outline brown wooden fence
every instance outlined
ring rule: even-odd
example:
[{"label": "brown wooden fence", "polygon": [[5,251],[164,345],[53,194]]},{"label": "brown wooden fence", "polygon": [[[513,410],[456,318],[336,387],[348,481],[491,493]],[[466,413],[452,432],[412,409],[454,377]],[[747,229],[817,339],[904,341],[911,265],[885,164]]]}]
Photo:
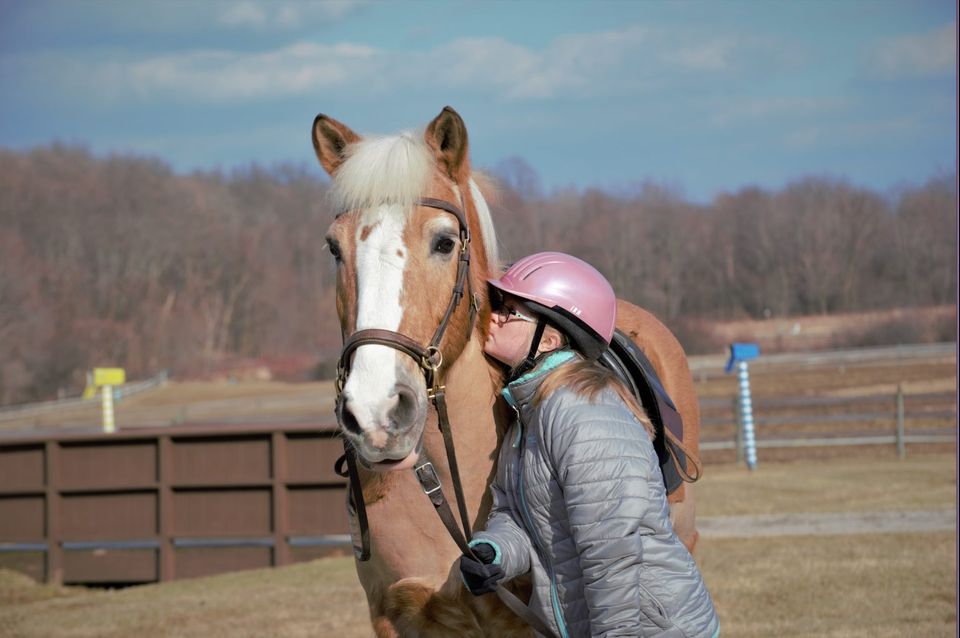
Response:
[{"label": "brown wooden fence", "polygon": [[132,584],[199,576],[240,569],[282,565],[333,553],[350,552],[345,502],[345,482],[332,469],[343,448],[331,424],[260,425],[212,425],[123,430],[111,435],[96,432],[4,434],[0,440],[0,566],[19,570],[39,580],[62,583]]}]

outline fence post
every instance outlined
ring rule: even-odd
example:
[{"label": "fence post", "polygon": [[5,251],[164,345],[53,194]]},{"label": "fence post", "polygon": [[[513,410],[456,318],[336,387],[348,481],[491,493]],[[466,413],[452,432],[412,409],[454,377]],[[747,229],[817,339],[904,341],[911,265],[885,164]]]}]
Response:
[{"label": "fence post", "polygon": [[734,419],[734,435],[736,455],[736,464],[744,463],[744,454],[742,430],[742,418],[739,406],[739,398],[735,396],[732,400],[732,412]]},{"label": "fence post", "polygon": [[898,458],[902,459],[906,457],[904,418],[904,399],[902,385],[898,384],[896,394],[896,445]]},{"label": "fence post", "polygon": [[62,542],[62,509],[61,486],[60,447],[59,441],[49,440],[45,442],[45,484],[46,530],[47,551],[46,556],[46,582],[59,585],[63,583],[64,571],[64,566]]},{"label": "fence post", "polygon": [[113,387],[109,385],[101,386],[102,400],[102,415],[103,431],[106,433],[115,433],[116,431],[114,410],[113,401],[114,396]]},{"label": "fence post", "polygon": [[[755,470],[757,462],[756,446],[748,367],[747,362],[758,357],[760,353],[759,346],[754,343],[732,343],[730,347],[730,356],[725,367],[725,373],[729,374],[736,368],[739,382],[739,397],[738,407],[739,437],[742,442],[743,454],[746,458],[746,463],[749,470]],[[739,451],[741,446],[737,446]]]},{"label": "fence post", "polygon": [[752,401],[750,389],[748,366],[746,361],[740,361],[737,365],[740,390],[740,412],[743,425],[743,437],[747,467],[751,470],[755,470],[757,463],[754,424],[752,409]]}]

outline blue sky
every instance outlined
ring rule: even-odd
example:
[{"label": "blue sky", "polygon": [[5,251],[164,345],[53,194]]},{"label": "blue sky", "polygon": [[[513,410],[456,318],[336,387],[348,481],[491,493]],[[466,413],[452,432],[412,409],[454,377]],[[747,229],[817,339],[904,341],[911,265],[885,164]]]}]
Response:
[{"label": "blue sky", "polygon": [[117,152],[160,157],[180,172],[283,162],[308,165],[320,175],[308,134],[315,114],[323,112],[366,134],[421,128],[447,104],[456,108],[468,125],[474,165],[490,170],[509,157],[520,156],[539,173],[544,189],[597,187],[620,190],[650,179],[680,190],[691,200],[708,202],[718,193],[752,185],[775,189],[806,175],[832,175],[883,192],[957,170],[956,61],[956,10],[953,1],[894,0],[513,2],[292,2],[3,0],[0,6],[0,147],[23,149],[56,141],[84,145],[100,155]]}]

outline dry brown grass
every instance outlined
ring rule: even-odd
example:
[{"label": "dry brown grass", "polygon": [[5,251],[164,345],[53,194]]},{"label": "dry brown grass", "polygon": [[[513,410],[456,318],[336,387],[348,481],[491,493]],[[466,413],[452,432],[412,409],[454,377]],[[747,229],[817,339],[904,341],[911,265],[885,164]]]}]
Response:
[{"label": "dry brown grass", "polygon": [[[956,636],[956,534],[932,533],[752,538],[748,540],[702,538],[697,558],[716,603],[726,637],[831,637]],[[261,570],[112,591],[100,591],[37,585],[11,572],[0,572],[0,637],[192,637],[333,636],[352,638],[371,637],[363,594],[357,582],[352,558],[334,558],[273,570]],[[890,458],[762,464],[754,474],[735,466],[710,467],[698,489],[699,512],[708,516],[747,514],[950,508],[956,503],[955,456],[941,453],[900,461]]]},{"label": "dry brown grass", "polygon": [[742,465],[722,465],[706,466],[703,478],[696,484],[697,516],[723,516],[760,514],[852,512],[941,509],[955,504],[957,480],[954,454],[916,454],[902,460],[872,456],[849,458],[804,460],[780,463],[766,462],[761,458],[755,471],[751,472]]},{"label": "dry brown grass", "polygon": [[[27,589],[43,593],[20,595],[10,603],[0,600],[0,637],[147,638],[191,636],[210,638],[283,636],[292,638],[326,636],[365,638],[371,635],[364,595],[358,584],[352,559],[339,558],[322,560],[274,570],[256,570],[112,591],[90,590],[33,585]],[[0,583],[10,582],[12,572],[0,572]]]},{"label": "dry brown grass", "polygon": [[704,540],[698,552],[698,560],[718,611],[724,636],[749,638],[792,637],[890,638],[907,636],[956,637],[956,533],[931,533],[769,538],[744,540]]}]

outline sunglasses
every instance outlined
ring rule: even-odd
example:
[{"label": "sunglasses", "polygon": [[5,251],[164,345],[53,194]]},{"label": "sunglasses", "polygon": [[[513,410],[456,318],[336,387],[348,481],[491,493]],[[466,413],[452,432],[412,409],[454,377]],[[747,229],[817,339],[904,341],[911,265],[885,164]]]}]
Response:
[{"label": "sunglasses", "polygon": [[513,320],[518,320],[533,323],[537,323],[537,320],[520,312],[519,311],[504,304],[494,310],[494,312],[500,325],[507,323]]}]

